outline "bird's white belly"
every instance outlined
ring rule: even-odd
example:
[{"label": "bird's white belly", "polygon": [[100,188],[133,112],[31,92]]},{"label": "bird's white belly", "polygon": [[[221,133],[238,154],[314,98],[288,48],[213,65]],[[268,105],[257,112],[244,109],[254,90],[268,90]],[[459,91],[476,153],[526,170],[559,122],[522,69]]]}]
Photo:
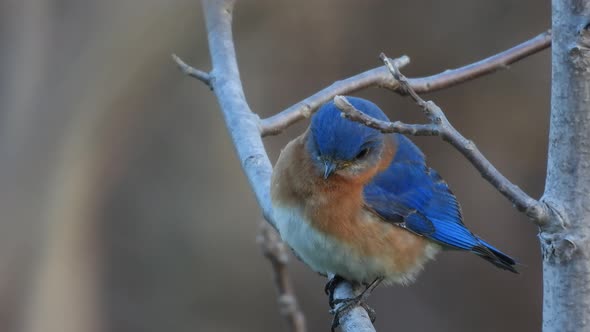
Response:
[{"label": "bird's white belly", "polygon": [[362,256],[350,246],[328,235],[322,233],[311,226],[309,222],[305,220],[300,210],[295,208],[280,207],[274,206],[274,218],[278,230],[283,240],[295,251],[296,255],[314,270],[319,273],[327,275],[331,273],[341,276],[348,280],[362,282],[370,282],[379,277],[385,277],[387,282],[397,282],[406,283],[412,280],[421,268],[424,262],[432,258],[438,250],[437,245],[427,247],[423,261],[419,263],[413,271],[397,272],[387,259],[383,259],[379,257],[370,257]]}]

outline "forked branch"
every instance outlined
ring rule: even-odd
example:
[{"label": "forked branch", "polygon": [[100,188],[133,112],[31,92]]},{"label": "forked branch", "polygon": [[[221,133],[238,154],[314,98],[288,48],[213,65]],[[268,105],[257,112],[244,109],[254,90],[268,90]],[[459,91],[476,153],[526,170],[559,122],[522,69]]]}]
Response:
[{"label": "forked branch", "polygon": [[517,186],[512,183],[493,166],[478,149],[474,143],[463,136],[451,125],[441,108],[431,101],[426,101],[421,98],[405,76],[400,72],[398,67],[382,53],[381,58],[390,72],[393,78],[399,82],[401,91],[408,94],[419,105],[430,120],[430,124],[406,124],[398,121],[394,122],[381,121],[371,117],[356,109],[343,96],[335,96],[334,101],[336,106],[340,108],[346,118],[379,130],[384,133],[397,133],[420,136],[439,136],[450,144],[463,154],[488,182],[513,203],[518,210],[523,212],[541,226],[548,220],[549,212],[546,205],[534,199],[528,195]]},{"label": "forked branch", "polygon": [[[319,106],[331,100],[337,95],[346,95],[370,87],[382,87],[403,94],[398,81],[391,76],[386,66],[381,66],[333,83],[333,84],[310,96],[279,113],[261,121],[261,136],[276,135],[297,121],[310,117]],[[547,48],[551,45],[551,32],[547,31],[529,40],[502,52],[474,63],[456,69],[448,70],[435,75],[418,78],[409,78],[408,83],[416,92],[422,93],[435,91],[456,85],[508,67],[511,64]],[[405,56],[395,61],[399,69],[409,61]],[[402,58],[405,62],[399,63]]]}]

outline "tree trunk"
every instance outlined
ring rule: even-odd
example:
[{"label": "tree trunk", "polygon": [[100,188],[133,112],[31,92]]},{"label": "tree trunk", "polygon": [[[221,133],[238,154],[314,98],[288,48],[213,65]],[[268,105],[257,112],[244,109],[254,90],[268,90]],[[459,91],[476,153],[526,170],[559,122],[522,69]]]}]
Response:
[{"label": "tree trunk", "polygon": [[590,0],[552,0],[553,45],[552,50],[552,91],[548,165],[546,187],[543,199],[554,212],[552,220],[541,228],[540,236],[543,258],[544,292],[543,331],[588,331],[590,327],[590,223],[590,43],[590,33],[588,25],[590,21]]}]

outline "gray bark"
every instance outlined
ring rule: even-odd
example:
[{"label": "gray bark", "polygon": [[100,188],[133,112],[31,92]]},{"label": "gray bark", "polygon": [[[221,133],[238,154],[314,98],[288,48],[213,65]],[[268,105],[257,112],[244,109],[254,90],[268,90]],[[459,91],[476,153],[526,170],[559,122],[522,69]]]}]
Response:
[{"label": "gray bark", "polygon": [[255,194],[264,216],[268,221],[274,224],[272,218],[272,208],[270,204],[270,181],[272,170],[272,166],[266,152],[259,133],[259,118],[249,107],[244,95],[238,68],[231,27],[233,6],[235,1],[203,0],[202,2],[204,11],[212,64],[211,79],[211,87],[215,93],[225,120],[226,125],[242,167]]},{"label": "gray bark", "polygon": [[549,223],[541,228],[540,236],[543,257],[544,290],[543,331],[590,331],[590,241],[590,67],[590,33],[587,26],[590,20],[590,0],[553,0],[552,7],[553,40],[552,57],[552,94],[548,165],[546,187],[543,199],[553,210],[554,214]]}]

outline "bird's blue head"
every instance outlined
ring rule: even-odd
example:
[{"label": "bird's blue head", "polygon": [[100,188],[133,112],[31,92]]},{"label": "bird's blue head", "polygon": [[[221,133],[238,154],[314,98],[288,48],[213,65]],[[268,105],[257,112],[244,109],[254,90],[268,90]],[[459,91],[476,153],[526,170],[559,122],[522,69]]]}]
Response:
[{"label": "bird's blue head", "polygon": [[[354,176],[374,167],[378,164],[384,147],[384,135],[377,130],[368,127],[360,123],[351,121],[342,117],[341,113],[332,100],[321,107],[312,118],[310,128],[310,134],[307,144],[307,148],[315,164],[322,172],[326,179],[331,175],[335,173],[345,176]],[[373,103],[365,99],[354,97],[347,97],[348,101],[357,109],[374,118],[385,121],[389,121],[386,115]]]}]

